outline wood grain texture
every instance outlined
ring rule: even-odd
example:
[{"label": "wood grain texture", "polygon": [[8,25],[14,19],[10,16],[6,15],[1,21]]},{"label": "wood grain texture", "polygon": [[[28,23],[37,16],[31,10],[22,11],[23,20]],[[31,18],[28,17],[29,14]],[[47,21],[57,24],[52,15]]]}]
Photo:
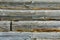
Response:
[{"label": "wood grain texture", "polygon": [[28,2],[0,2],[0,9],[4,9],[17,10],[59,10],[60,8],[60,2],[36,2],[30,1]]},{"label": "wood grain texture", "polygon": [[25,11],[21,10],[6,10],[0,9],[0,20],[11,20],[9,21],[14,20],[12,21],[17,20],[60,20],[60,10],[23,10]]},{"label": "wood grain texture", "polygon": [[0,40],[60,40],[60,32],[37,32],[39,33],[33,32],[3,32],[5,33],[1,32],[0,35]]},{"label": "wood grain texture", "polygon": [[12,28],[13,31],[24,32],[60,32],[60,21],[20,21],[16,22],[14,21],[12,22],[12,26],[13,30]]},{"label": "wood grain texture", "polygon": [[10,31],[10,21],[0,21],[0,32],[6,32]]}]

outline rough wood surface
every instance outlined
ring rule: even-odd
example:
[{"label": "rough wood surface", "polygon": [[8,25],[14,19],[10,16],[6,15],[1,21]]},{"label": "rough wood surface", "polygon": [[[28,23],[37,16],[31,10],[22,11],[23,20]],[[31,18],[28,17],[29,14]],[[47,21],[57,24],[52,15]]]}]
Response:
[{"label": "rough wood surface", "polygon": [[25,11],[21,10],[6,10],[0,9],[0,20],[60,20],[60,10],[23,10]]},{"label": "rough wood surface", "polygon": [[0,35],[0,40],[60,40],[60,32],[37,32],[39,33],[33,32],[3,32],[5,33],[1,32]]},{"label": "rough wood surface", "polygon": [[12,29],[13,31],[24,32],[60,32],[60,21],[16,21],[18,22],[13,21],[12,24]]},{"label": "rough wood surface", "polygon": [[60,8],[60,2],[36,2],[30,1],[28,2],[0,2],[0,9],[5,9],[18,10],[59,10]]},{"label": "rough wood surface", "polygon": [[10,21],[0,21],[0,32],[6,32],[10,31]]}]

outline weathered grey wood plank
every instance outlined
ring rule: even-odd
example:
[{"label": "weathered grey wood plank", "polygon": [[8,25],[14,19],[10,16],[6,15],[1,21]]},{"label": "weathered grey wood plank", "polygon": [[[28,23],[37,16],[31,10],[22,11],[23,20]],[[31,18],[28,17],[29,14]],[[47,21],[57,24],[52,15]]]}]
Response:
[{"label": "weathered grey wood plank", "polygon": [[14,31],[27,32],[60,32],[60,21],[16,21],[18,22],[12,21],[12,30]]},{"label": "weathered grey wood plank", "polygon": [[[9,9],[16,10],[14,9],[18,10],[22,10],[20,9],[25,10],[43,10],[41,9],[48,10],[46,9],[51,10],[59,10],[60,8],[60,2],[56,2],[50,1],[51,2],[45,1],[47,2],[41,1],[43,2],[39,1],[39,2],[32,1],[20,2],[12,2],[8,1],[10,2],[0,2],[0,9]],[[22,0],[20,0],[20,1],[21,1]]]},{"label": "weathered grey wood plank", "polygon": [[25,11],[21,10],[6,10],[0,9],[0,18],[3,18],[0,20],[60,20],[60,10],[23,10]]},{"label": "weathered grey wood plank", "polygon": [[10,31],[10,21],[0,21],[0,32],[6,32]]},{"label": "weathered grey wood plank", "polygon": [[0,40],[35,40],[33,39],[38,40],[38,39],[41,40],[59,40],[60,38],[60,32],[41,32],[37,33],[33,32],[3,32],[5,33],[1,32],[0,35]]},{"label": "weathered grey wood plank", "polygon": [[36,40],[59,40],[59,36],[58,38],[59,32],[54,33],[56,32],[40,32],[38,33],[33,33],[33,34],[32,38],[36,38]]}]

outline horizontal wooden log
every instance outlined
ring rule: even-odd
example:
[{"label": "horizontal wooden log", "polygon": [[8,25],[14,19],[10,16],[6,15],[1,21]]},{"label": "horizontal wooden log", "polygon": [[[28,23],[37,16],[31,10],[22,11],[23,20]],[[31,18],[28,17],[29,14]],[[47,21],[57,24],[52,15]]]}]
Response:
[{"label": "horizontal wooden log", "polygon": [[10,21],[0,21],[0,32],[6,32],[10,31]]},{"label": "horizontal wooden log", "polygon": [[60,8],[60,2],[35,2],[31,1],[29,2],[0,2],[0,9],[7,9],[18,10],[22,10],[20,9],[25,10],[43,10],[41,9],[48,10],[46,9],[51,10],[59,10]]},{"label": "horizontal wooden log", "polygon": [[[0,33],[0,40],[29,40],[30,39],[31,40],[31,38],[28,37],[30,37],[30,33],[27,34],[25,33],[13,32],[3,32],[5,33],[1,32]],[[25,34],[26,34],[26,35],[25,36]]]},{"label": "horizontal wooden log", "polygon": [[6,10],[0,9],[0,19],[3,20],[60,20],[60,10],[23,10],[25,11],[21,10]]},{"label": "horizontal wooden log", "polygon": [[53,39],[57,40],[60,40],[60,32],[41,32],[37,33],[33,32],[3,32],[5,33],[1,32],[0,35],[0,39],[3,40],[35,40],[33,39],[38,40],[38,39],[41,40],[55,40]]},{"label": "horizontal wooden log", "polygon": [[60,32],[60,21],[17,21],[19,22],[12,21],[12,30],[14,31],[27,32]]}]

